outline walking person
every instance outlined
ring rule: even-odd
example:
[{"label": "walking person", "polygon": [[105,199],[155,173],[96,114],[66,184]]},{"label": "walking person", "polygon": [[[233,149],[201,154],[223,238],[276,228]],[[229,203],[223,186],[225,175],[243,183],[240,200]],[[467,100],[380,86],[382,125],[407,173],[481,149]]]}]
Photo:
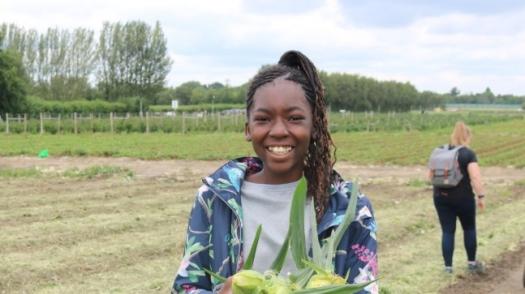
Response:
[{"label": "walking person", "polygon": [[[245,138],[250,142],[257,157],[244,157],[230,161],[209,176],[203,179],[204,184],[198,191],[190,217],[184,255],[173,285],[172,293],[212,293],[231,294],[232,276],[241,269],[257,227],[260,223],[263,228],[253,266],[259,272],[269,269],[272,261],[286,237],[289,223],[289,215],[293,193],[301,177],[306,177],[308,185],[305,212],[307,216],[313,204],[316,209],[317,224],[305,223],[305,227],[318,226],[319,239],[327,238],[340,224],[351,197],[357,197],[356,217],[339,246],[339,251],[334,260],[336,274],[348,278],[348,283],[360,283],[374,280],[377,276],[376,241],[376,226],[371,203],[364,195],[350,195],[351,183],[344,181],[338,173],[333,170],[335,147],[329,133],[323,87],[316,68],[306,56],[297,51],[289,51],[282,56],[278,64],[263,68],[251,81],[247,92]],[[222,285],[203,270],[208,269],[228,279]],[[286,261],[282,273],[293,272],[295,267],[290,256]],[[378,293],[377,283],[371,283],[361,293]]]},{"label": "walking person", "polygon": [[[455,241],[456,222],[459,218],[463,231],[463,238],[468,260],[468,270],[473,273],[482,273],[484,269],[482,263],[476,259],[477,242],[476,221],[476,206],[482,211],[485,206],[485,192],[482,181],[476,153],[469,147],[472,136],[470,128],[462,121],[456,123],[450,138],[450,144],[436,148],[429,159],[429,177],[433,185],[433,198],[442,231],[442,253],[444,260],[445,270],[448,274],[453,272],[453,256]],[[442,162],[452,158],[453,162],[449,164]],[[453,168],[442,168],[447,165]]]}]

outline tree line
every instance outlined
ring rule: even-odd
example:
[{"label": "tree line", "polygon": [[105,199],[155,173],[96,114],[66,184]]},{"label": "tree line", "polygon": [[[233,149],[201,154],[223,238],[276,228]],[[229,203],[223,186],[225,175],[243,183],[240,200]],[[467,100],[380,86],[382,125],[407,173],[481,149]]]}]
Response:
[{"label": "tree line", "polygon": [[113,23],[105,22],[96,39],[94,30],[79,28],[68,30],[50,27],[42,34],[33,29],[28,30],[15,24],[1,24],[0,29],[0,50],[7,51],[17,54],[22,63],[29,86],[28,93],[49,100],[101,99],[111,101],[116,101],[122,98],[137,97],[152,99],[164,88],[166,77],[170,70],[172,62],[167,53],[167,40],[158,21],[153,27],[142,21],[132,21],[124,23],[119,22]]},{"label": "tree line", "polygon": [[495,95],[489,87],[486,88],[484,92],[476,93],[468,93],[462,94],[460,90],[456,87],[453,87],[447,95],[445,95],[447,103],[458,103],[481,104],[520,104],[525,103],[525,96],[519,96],[507,94],[503,95],[499,94]]},{"label": "tree line", "polygon": [[[221,83],[204,84],[197,81],[189,81],[176,87],[166,87],[166,78],[172,64],[167,51],[167,40],[158,22],[151,26],[141,21],[105,23],[98,35],[92,30],[84,28],[70,30],[50,28],[40,33],[33,29],[26,29],[15,24],[0,24],[0,112],[20,111],[23,98],[28,95],[32,96],[26,106],[39,105],[38,99],[64,101],[100,100],[123,103],[136,110],[148,105],[169,104],[173,98],[183,105],[224,103],[237,104],[244,102],[248,82],[236,87]],[[367,111],[387,112],[396,111],[423,110],[443,106],[447,103],[524,103],[525,97],[510,95],[494,95],[489,88],[478,94],[463,94],[455,87],[448,93],[441,94],[429,91],[419,92],[410,82],[382,81],[358,75],[342,73],[330,73],[321,71],[320,75],[325,87],[327,100],[332,110]],[[7,89],[15,94],[5,95]]]}]

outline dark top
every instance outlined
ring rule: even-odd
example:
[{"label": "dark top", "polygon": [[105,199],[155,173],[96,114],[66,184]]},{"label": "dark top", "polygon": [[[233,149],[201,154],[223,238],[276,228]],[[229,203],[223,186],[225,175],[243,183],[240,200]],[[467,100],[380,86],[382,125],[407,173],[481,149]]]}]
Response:
[{"label": "dark top", "polygon": [[[448,188],[438,188],[434,187],[434,196],[445,196],[451,199],[461,199],[470,198],[474,197],[474,193],[471,184],[470,176],[469,176],[467,168],[469,163],[478,161],[475,152],[467,147],[462,147],[459,151],[458,159],[460,167],[461,172],[463,177],[459,183],[456,187]],[[455,147],[450,145],[449,149],[453,149]]]}]

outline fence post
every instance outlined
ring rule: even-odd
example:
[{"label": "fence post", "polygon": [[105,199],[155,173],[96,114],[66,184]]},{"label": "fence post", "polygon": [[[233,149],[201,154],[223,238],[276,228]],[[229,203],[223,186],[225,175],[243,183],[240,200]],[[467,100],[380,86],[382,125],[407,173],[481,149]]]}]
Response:
[{"label": "fence post", "polygon": [[6,113],[6,126],[5,133],[8,134],[9,132],[9,113]]},{"label": "fence post", "polygon": [[43,113],[40,112],[40,134],[44,134],[44,130],[43,119]]},{"label": "fence post", "polygon": [[220,133],[221,129],[221,119],[220,112],[217,112],[217,116],[218,130]]},{"label": "fence post", "polygon": [[114,130],[113,121],[113,112],[110,112],[110,130],[112,134]]},{"label": "fence post", "polygon": [[74,119],[74,133],[76,134],[78,133],[77,124],[77,113],[75,112],[73,113]]},{"label": "fence post", "polygon": [[24,113],[24,133],[27,133],[27,113]]},{"label": "fence post", "polygon": [[149,128],[149,111],[146,111],[146,133],[149,133],[150,129]]},{"label": "fence post", "polygon": [[57,120],[57,134],[61,133],[60,132],[61,124],[61,115],[59,112]]},{"label": "fence post", "polygon": [[182,112],[182,132],[184,135],[185,131],[185,112]]},{"label": "fence post", "polygon": [[95,132],[94,127],[94,117],[93,113],[90,113],[90,121],[91,129],[92,133]]}]

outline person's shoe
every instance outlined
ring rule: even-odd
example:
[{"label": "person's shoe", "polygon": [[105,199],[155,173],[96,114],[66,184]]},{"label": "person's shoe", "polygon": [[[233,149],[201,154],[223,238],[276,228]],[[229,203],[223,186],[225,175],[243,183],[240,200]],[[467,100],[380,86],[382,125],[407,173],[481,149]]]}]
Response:
[{"label": "person's shoe", "polygon": [[453,268],[448,266],[445,266],[444,271],[444,272],[448,274],[452,274],[453,272]]},{"label": "person's shoe", "polygon": [[477,274],[484,274],[485,272],[485,265],[480,261],[475,261],[475,263],[469,263],[468,266],[468,270],[470,273]]}]

